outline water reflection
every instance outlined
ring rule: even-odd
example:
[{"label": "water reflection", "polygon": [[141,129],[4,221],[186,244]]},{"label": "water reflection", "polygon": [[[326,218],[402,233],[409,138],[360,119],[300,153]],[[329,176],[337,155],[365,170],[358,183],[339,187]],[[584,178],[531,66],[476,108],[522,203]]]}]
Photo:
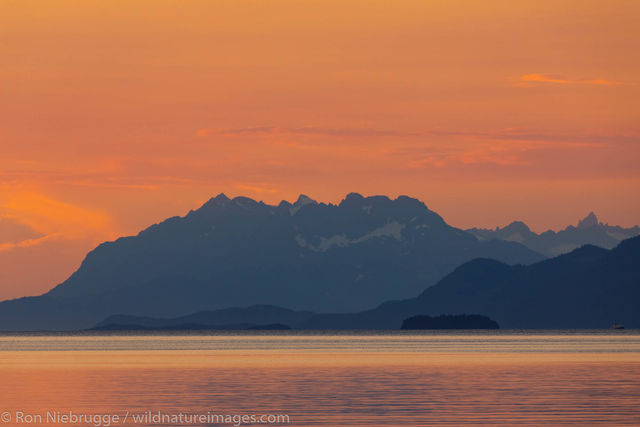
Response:
[{"label": "water reflection", "polygon": [[76,337],[61,336],[1,337],[0,342],[5,351],[0,351],[0,410],[13,412],[18,410],[36,412],[50,410],[109,413],[155,411],[203,413],[289,414],[293,425],[544,425],[640,425],[640,349],[637,335],[572,335],[568,341],[560,335],[426,336],[228,336],[143,336]]}]

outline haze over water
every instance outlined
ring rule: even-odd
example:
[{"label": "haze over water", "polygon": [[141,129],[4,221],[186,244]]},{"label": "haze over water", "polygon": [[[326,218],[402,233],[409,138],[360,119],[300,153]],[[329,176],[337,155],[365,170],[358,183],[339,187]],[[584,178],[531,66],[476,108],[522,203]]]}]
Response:
[{"label": "haze over water", "polygon": [[15,413],[39,414],[54,411],[94,414],[116,414],[153,412],[207,414],[287,414],[291,425],[544,425],[640,425],[640,335],[639,331],[605,332],[537,332],[503,331],[491,333],[389,333],[333,334],[311,333],[247,334],[219,333],[115,335],[69,335],[17,334],[0,336],[0,412],[8,412],[14,418],[3,425],[24,425],[15,421]]}]

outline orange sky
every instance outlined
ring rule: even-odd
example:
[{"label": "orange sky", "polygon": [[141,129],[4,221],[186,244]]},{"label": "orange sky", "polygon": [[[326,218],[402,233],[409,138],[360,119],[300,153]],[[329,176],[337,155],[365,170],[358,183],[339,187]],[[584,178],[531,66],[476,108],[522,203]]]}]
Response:
[{"label": "orange sky", "polygon": [[43,292],[64,279],[78,266],[85,252],[101,241],[134,232],[166,217],[185,213],[216,194],[243,195],[275,203],[305,193],[321,201],[338,202],[347,192],[417,196],[454,226],[500,226],[519,218],[539,231],[575,223],[593,209],[605,222],[627,226],[640,222],[640,13],[640,2],[544,1],[263,1],[47,1],[4,0],[0,4],[0,299]]}]

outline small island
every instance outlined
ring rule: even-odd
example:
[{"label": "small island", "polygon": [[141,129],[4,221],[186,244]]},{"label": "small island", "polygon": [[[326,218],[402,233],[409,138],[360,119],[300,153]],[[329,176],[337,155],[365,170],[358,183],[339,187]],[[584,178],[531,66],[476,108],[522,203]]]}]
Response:
[{"label": "small island", "polygon": [[463,314],[461,315],[442,315],[435,317],[424,315],[418,315],[405,319],[402,324],[401,329],[406,330],[452,329],[499,329],[498,323],[486,316],[474,314],[470,315]]}]

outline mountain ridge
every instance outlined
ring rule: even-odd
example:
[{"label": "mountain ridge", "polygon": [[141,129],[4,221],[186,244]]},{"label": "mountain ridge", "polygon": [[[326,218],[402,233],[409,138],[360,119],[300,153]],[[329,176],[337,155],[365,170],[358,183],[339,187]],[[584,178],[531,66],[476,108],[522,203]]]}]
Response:
[{"label": "mountain ridge", "polygon": [[[527,266],[511,266],[491,259],[477,258],[460,266],[436,284],[410,299],[385,302],[374,309],[353,313],[327,313],[297,312],[277,307],[253,307],[195,313],[190,316],[173,319],[142,319],[141,327],[165,327],[172,328],[194,320],[200,324],[219,325],[230,324],[242,319],[257,323],[281,323],[299,330],[328,330],[399,329],[405,321],[414,317],[464,317],[466,313],[480,313],[470,318],[487,318],[498,323],[502,329],[606,329],[614,322],[622,322],[629,328],[640,328],[640,311],[636,308],[640,295],[640,236],[623,241],[611,251],[588,244],[568,253]],[[95,325],[130,325],[140,321],[131,316],[112,316]],[[483,321],[483,327],[491,327]]]},{"label": "mountain ridge", "polygon": [[433,316],[456,313],[477,313],[491,318],[507,329],[568,329],[607,328],[614,322],[620,322],[631,328],[640,328],[640,311],[637,307],[637,302],[640,298],[640,235],[621,242],[616,248],[609,250],[590,245],[586,245],[571,252],[527,266],[519,265],[512,266],[490,259],[478,258],[461,265],[435,285],[426,289],[416,297],[404,300],[386,302],[372,310],[348,314],[330,314],[315,316],[299,327],[313,329],[332,329],[338,326],[348,329],[367,329],[386,328],[399,322],[408,316],[427,314]]},{"label": "mountain ridge", "polygon": [[493,229],[473,228],[466,230],[482,241],[487,241],[496,239],[521,243],[531,249],[548,257],[552,257],[566,253],[586,244],[592,244],[607,249],[613,249],[623,240],[640,235],[640,226],[627,227],[613,226],[599,221],[598,217],[591,211],[586,217],[578,221],[576,226],[570,225],[559,231],[548,230],[541,233],[534,233],[523,221],[513,221],[505,227],[497,227]]},{"label": "mountain ridge", "polygon": [[0,302],[0,328],[31,328],[86,327],[100,315],[104,316],[117,312],[150,316],[177,316],[200,310],[259,304],[275,304],[299,310],[348,312],[373,307],[386,300],[410,297],[437,281],[461,263],[480,256],[491,257],[513,264],[540,261],[543,256],[517,243],[497,241],[481,242],[471,234],[451,226],[419,200],[404,195],[392,200],[385,196],[365,196],[350,192],[338,205],[319,203],[302,194],[295,203],[282,202],[278,205],[270,205],[244,197],[229,198],[222,193],[182,217],[173,216],[134,235],[103,243],[87,254],[80,267],[65,281],[40,297]]}]

